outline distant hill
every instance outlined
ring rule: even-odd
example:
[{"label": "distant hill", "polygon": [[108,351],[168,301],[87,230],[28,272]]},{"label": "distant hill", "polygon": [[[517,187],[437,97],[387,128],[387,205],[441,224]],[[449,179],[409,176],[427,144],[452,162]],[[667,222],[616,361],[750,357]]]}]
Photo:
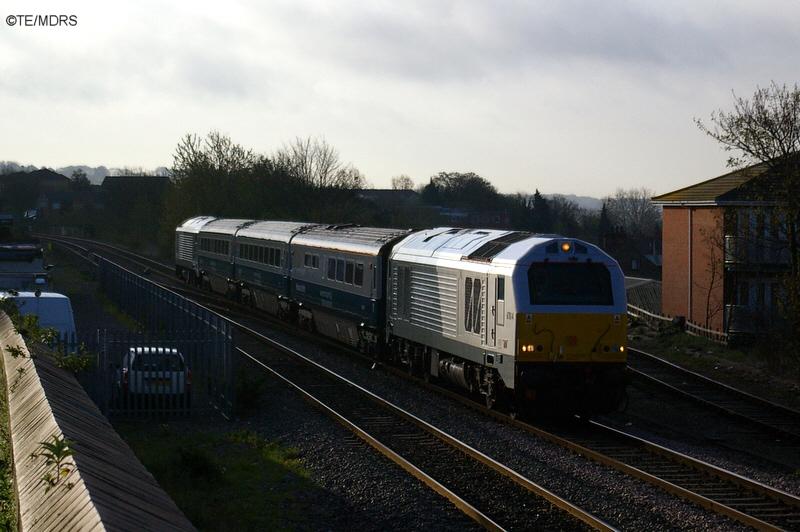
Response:
[{"label": "distant hill", "polygon": [[568,195],[562,194],[545,194],[545,198],[554,197],[562,197],[577,204],[580,207],[589,210],[602,210],[603,202],[601,199],[583,196],[577,196],[573,194]]},{"label": "distant hill", "polygon": [[[131,172],[128,170],[123,170],[115,168],[109,169],[103,166],[98,167],[78,166],[69,166],[52,170],[57,173],[70,178],[76,170],[82,170],[92,184],[101,185],[106,176],[113,175],[119,175],[123,172]],[[0,173],[6,174],[20,171],[29,173],[41,169],[31,165],[24,167],[14,162],[0,161]],[[153,171],[149,170],[144,170],[145,173],[156,175],[166,175],[167,169],[164,167],[160,167]]]}]

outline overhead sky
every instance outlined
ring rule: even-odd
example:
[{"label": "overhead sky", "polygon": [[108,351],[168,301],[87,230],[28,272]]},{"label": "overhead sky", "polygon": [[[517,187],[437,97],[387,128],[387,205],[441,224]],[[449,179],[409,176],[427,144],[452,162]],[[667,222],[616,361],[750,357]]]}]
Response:
[{"label": "overhead sky", "polygon": [[78,165],[153,169],[171,165],[177,145],[185,135],[219,132],[246,148],[268,155],[299,138],[320,137],[339,152],[341,160],[360,170],[375,188],[389,188],[392,176],[407,175],[420,185],[439,172],[476,172],[503,192],[558,193],[602,197],[623,189],[646,187],[657,195],[726,173],[727,153],[693,123],[696,117],[709,125],[712,111],[732,109],[734,95],[748,98],[773,81],[793,87],[800,73],[800,3],[795,0],[726,1],[610,0],[451,1],[447,0],[329,1],[285,0],[212,2],[152,1],[82,1],[4,2],[0,32],[0,160],[51,168]]}]

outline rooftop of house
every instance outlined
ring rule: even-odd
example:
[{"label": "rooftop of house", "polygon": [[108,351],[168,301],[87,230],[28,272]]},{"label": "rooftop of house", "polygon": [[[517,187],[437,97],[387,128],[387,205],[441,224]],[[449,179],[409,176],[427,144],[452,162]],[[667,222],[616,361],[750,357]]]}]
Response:
[{"label": "rooftop of house", "polygon": [[779,173],[764,163],[742,169],[687,187],[651,198],[652,202],[657,205],[668,206],[709,206],[713,205],[724,206],[745,206],[773,204],[784,201],[784,182]]}]

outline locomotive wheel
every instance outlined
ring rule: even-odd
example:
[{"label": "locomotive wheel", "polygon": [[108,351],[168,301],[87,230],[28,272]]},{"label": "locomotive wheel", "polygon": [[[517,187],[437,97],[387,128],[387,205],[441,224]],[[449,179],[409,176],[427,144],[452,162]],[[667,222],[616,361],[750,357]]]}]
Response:
[{"label": "locomotive wheel", "polygon": [[486,408],[490,409],[490,410],[494,408],[496,401],[495,397],[490,393],[490,394],[485,395],[485,402]]}]

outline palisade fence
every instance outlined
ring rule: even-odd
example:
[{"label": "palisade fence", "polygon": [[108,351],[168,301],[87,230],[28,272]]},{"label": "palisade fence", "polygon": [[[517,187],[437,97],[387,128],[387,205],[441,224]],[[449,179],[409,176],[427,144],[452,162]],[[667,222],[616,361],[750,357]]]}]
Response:
[{"label": "palisade fence", "polygon": [[627,286],[626,291],[628,302],[628,315],[656,327],[666,326],[671,324],[691,335],[704,337],[716,342],[727,344],[729,340],[729,335],[721,331],[709,329],[692,322],[661,315],[661,293],[662,285],[660,281],[642,279]]},{"label": "palisade fence", "polygon": [[[72,350],[84,349],[96,355],[96,363],[90,369],[79,372],[77,376],[87,393],[105,415],[138,413],[160,415],[218,412],[229,419],[235,413],[235,333],[231,324],[214,313],[111,262],[98,257],[100,283],[105,294],[124,312],[142,326],[146,333],[107,331],[81,332],[67,347]],[[177,349],[179,360],[165,356],[143,358],[147,364],[133,368],[125,356],[137,347],[166,350]]]}]

